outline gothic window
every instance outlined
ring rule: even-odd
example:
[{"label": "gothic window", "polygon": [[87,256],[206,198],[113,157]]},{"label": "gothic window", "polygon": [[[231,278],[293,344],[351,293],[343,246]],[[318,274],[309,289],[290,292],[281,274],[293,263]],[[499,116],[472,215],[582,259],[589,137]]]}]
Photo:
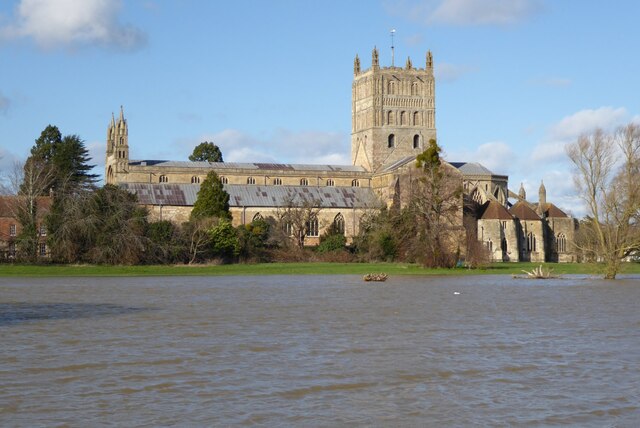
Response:
[{"label": "gothic window", "polygon": [[536,239],[535,235],[531,232],[530,231],[527,235],[527,251],[530,252],[535,252],[536,250]]},{"label": "gothic window", "polygon": [[259,212],[255,214],[252,219],[252,222],[263,220],[263,216]]},{"label": "gothic window", "polygon": [[301,179],[300,180],[300,185],[303,186],[308,186],[308,180],[307,178],[303,178]]},{"label": "gothic window", "polygon": [[282,181],[281,178],[274,178],[273,180],[273,184],[276,185],[282,185]]},{"label": "gothic window", "polygon": [[420,148],[420,137],[417,133],[413,138],[413,148],[416,149]]},{"label": "gothic window", "polygon": [[39,256],[41,256],[43,257],[47,255],[47,247],[45,243],[40,243],[39,246]]},{"label": "gothic window", "polygon": [[493,244],[491,239],[489,239],[486,243],[486,248],[487,248],[489,252],[493,252]]},{"label": "gothic window", "polygon": [[395,135],[393,134],[389,134],[388,139],[388,148],[392,148],[395,147]]},{"label": "gothic window", "polygon": [[255,178],[253,177],[248,177],[247,180],[247,184],[251,185],[255,185],[256,183]]},{"label": "gothic window", "polygon": [[200,182],[200,177],[194,176],[192,176],[191,179],[191,183],[194,184],[199,184]]},{"label": "gothic window", "polygon": [[9,227],[9,236],[13,236],[12,237],[16,236],[17,232],[16,231],[17,227],[16,224],[11,224]]},{"label": "gothic window", "polygon": [[566,251],[566,236],[562,233],[561,233],[557,235],[556,240],[557,252],[560,253],[565,253]]},{"label": "gothic window", "polygon": [[353,181],[352,179],[352,187],[358,187],[360,186],[359,181],[358,179],[354,179]]},{"label": "gothic window", "polygon": [[120,145],[123,145],[124,143],[124,138],[122,137],[120,137]]},{"label": "gothic window", "polygon": [[228,178],[224,176],[220,176],[219,178],[222,184],[228,184]]},{"label": "gothic window", "polygon": [[335,183],[333,179],[327,179],[326,184],[328,186],[335,186]]},{"label": "gothic window", "polygon": [[414,112],[413,115],[413,125],[416,126],[422,125],[421,120],[420,122],[420,117],[419,112]]},{"label": "gothic window", "polygon": [[345,222],[344,218],[341,213],[340,213],[335,216],[333,223],[334,225],[334,229],[336,233],[344,235],[345,229]]},{"label": "gothic window", "polygon": [[319,236],[318,219],[314,216],[313,218],[306,222],[306,226],[307,230],[306,235],[308,237],[315,237]]},{"label": "gothic window", "polygon": [[168,177],[165,175],[160,175],[159,178],[159,182],[162,183],[167,183],[168,181]]}]

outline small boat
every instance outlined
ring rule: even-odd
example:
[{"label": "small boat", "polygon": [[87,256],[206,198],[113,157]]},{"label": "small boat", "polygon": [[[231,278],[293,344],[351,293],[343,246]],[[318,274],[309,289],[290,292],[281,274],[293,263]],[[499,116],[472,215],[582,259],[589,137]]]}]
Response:
[{"label": "small boat", "polygon": [[385,282],[388,277],[388,275],[384,273],[373,273],[371,274],[367,274],[363,276],[363,280],[367,282],[373,281],[380,282]]}]

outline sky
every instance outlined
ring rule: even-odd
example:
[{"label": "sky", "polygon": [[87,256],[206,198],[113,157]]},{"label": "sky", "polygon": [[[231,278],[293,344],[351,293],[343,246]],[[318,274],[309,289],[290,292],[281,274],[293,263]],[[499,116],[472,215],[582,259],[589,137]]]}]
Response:
[{"label": "sky", "polygon": [[78,134],[84,141],[99,174],[104,172],[106,130],[111,117],[122,105],[129,125],[130,158],[185,160],[199,142],[212,140],[221,148],[225,161],[350,164],[351,90],[354,57],[358,53],[364,69],[370,66],[373,46],[379,48],[381,66],[391,65],[391,29],[395,29],[395,63],[402,66],[410,56],[415,67],[423,67],[427,50],[433,51],[436,76],[436,123],[438,140],[448,161],[480,162],[495,173],[509,175],[509,186],[516,194],[522,182],[530,200],[536,201],[542,179],[547,190],[547,200],[580,217],[584,212],[572,183],[572,168],[563,147],[597,126],[609,131],[632,121],[640,122],[640,58],[638,54],[640,3],[634,0],[344,0],[303,1],[293,0],[244,0],[226,1],[184,0],[3,0],[0,4],[0,174],[6,173],[16,161],[23,161],[47,124],[57,125],[63,135]]}]

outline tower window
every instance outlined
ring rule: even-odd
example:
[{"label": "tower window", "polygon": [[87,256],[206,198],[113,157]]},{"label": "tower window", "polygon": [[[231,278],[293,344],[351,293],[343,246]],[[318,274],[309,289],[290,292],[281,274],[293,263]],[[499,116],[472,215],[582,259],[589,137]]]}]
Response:
[{"label": "tower window", "polygon": [[394,134],[390,134],[388,137],[388,148],[394,148],[395,146],[395,136]]},{"label": "tower window", "polygon": [[167,183],[168,181],[168,177],[165,175],[160,175],[159,178],[159,182],[162,183]]},{"label": "tower window", "polygon": [[420,137],[417,133],[413,138],[413,148],[416,149],[420,148]]},{"label": "tower window", "polygon": [[248,177],[247,180],[247,184],[251,185],[255,185],[256,182],[254,177]]}]

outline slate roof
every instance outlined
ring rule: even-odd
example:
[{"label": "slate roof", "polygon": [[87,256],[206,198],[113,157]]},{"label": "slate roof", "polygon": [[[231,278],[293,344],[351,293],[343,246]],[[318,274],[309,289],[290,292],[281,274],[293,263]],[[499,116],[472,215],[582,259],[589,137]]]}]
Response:
[{"label": "slate roof", "polygon": [[450,164],[456,168],[464,175],[495,175],[493,172],[479,163],[475,162],[450,162]]},{"label": "slate roof", "polygon": [[231,169],[266,170],[306,171],[343,172],[366,172],[364,168],[360,166],[350,165],[290,164],[266,163],[248,163],[216,162],[212,163],[206,162],[176,161],[166,160],[131,160],[128,165],[135,166],[175,167],[184,168],[209,168],[217,170]]},{"label": "slate roof", "polygon": [[541,220],[537,213],[532,209],[525,203],[521,201],[519,201],[513,205],[509,211],[513,215],[517,218],[521,220]]},{"label": "slate roof", "polygon": [[495,219],[502,220],[513,220],[513,217],[504,206],[499,203],[495,201],[490,200],[483,205],[483,211],[479,219],[487,220],[491,220]]},{"label": "slate roof", "polygon": [[[339,187],[327,186],[323,187],[303,186],[269,186],[247,185],[228,185],[223,186],[230,196],[230,207],[271,207],[284,206],[287,200],[291,200],[295,203],[299,203],[305,200],[318,202],[320,208],[356,208],[379,207],[381,203],[371,188],[359,187]],[[160,205],[191,206],[195,203],[200,186],[199,184],[133,183],[122,183],[121,187],[137,195],[139,203],[146,205]]]}]

